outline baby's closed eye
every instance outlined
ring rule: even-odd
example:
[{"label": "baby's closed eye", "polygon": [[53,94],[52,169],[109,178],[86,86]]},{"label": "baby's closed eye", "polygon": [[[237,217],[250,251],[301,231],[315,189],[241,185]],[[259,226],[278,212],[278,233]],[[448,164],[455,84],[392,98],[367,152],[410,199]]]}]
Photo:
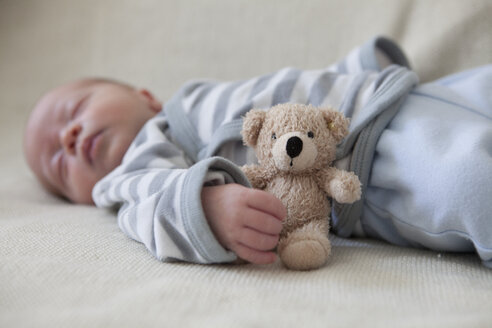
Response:
[{"label": "baby's closed eye", "polygon": [[83,110],[87,105],[88,101],[90,97],[90,94],[86,94],[79,99],[73,102],[68,106],[68,120],[70,121],[76,118]]}]

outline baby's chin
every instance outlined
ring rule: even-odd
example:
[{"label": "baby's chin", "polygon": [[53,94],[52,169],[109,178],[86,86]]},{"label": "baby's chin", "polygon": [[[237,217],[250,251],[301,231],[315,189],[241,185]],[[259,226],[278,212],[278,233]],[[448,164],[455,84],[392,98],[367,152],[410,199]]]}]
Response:
[{"label": "baby's chin", "polygon": [[87,177],[83,182],[74,184],[75,187],[69,190],[69,194],[64,195],[66,199],[73,203],[77,204],[81,204],[94,205],[92,197],[92,190],[99,179],[92,177],[91,178]]}]

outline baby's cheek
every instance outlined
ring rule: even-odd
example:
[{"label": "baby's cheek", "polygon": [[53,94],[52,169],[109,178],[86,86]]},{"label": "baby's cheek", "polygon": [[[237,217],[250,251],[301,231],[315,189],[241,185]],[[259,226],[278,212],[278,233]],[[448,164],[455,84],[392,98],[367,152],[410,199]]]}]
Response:
[{"label": "baby's cheek", "polygon": [[110,143],[107,144],[107,148],[101,152],[101,168],[104,172],[103,173],[104,175],[108,173],[121,163],[125,154],[130,146],[134,139],[124,134],[121,134],[112,138]]},{"label": "baby's cheek", "polygon": [[70,194],[69,198],[75,203],[89,204],[93,204],[92,197],[92,190],[94,186],[98,180],[94,173],[90,172],[88,168],[78,167],[72,171],[72,175],[68,185]]}]

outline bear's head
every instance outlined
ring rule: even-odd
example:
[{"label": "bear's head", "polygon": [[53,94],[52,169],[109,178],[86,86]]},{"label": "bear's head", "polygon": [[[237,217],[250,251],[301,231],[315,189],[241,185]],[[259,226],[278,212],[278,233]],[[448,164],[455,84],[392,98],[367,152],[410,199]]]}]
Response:
[{"label": "bear's head", "polygon": [[348,133],[349,121],[340,112],[327,108],[318,108],[308,105],[286,103],[274,106],[268,111],[254,109],[248,112],[244,118],[242,134],[244,143],[249,146],[254,148],[260,165],[270,170],[289,173],[302,173],[314,169],[319,169],[330,165],[335,158],[336,147]]}]

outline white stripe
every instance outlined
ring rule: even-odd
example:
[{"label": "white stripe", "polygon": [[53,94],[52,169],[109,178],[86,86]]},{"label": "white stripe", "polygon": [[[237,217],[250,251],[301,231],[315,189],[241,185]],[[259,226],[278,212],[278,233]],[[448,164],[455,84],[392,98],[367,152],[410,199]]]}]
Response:
[{"label": "white stripe", "polygon": [[150,171],[144,175],[138,184],[137,188],[137,192],[141,200],[144,200],[149,196],[148,192],[150,185],[155,177],[158,175],[159,171],[155,170],[156,171]]},{"label": "white stripe", "polygon": [[[137,210],[137,216],[141,218],[152,218],[152,222],[145,220],[139,220],[137,225],[139,235],[148,239],[144,242],[148,245],[152,242],[152,237],[153,235],[156,248],[156,255],[159,259],[163,259],[166,257],[183,258],[183,254],[174,243],[171,238],[155,217],[155,209],[157,205],[157,202],[160,198],[161,194],[157,194],[147,199]],[[144,221],[149,223],[143,225]]]},{"label": "white stripe", "polygon": [[165,189],[169,187],[179,176],[184,175],[186,174],[187,170],[180,170],[176,169],[171,172],[166,179],[162,188]]},{"label": "white stripe", "polygon": [[166,136],[165,135],[159,126],[164,123],[162,122],[168,121],[163,117],[155,117],[157,118],[151,120],[149,124],[147,124],[144,128],[146,132],[147,136],[146,143],[150,140],[167,140]]},{"label": "white stripe", "polygon": [[[167,190],[165,197],[172,197],[174,196],[172,209],[175,216],[174,224],[173,226],[179,231],[181,232],[185,229],[179,226],[182,222],[181,214],[179,209],[181,208],[180,201],[180,194],[183,182],[186,175],[183,170],[178,170],[181,172],[173,172],[166,179],[163,189],[164,190],[168,189],[170,184],[178,178],[176,191],[171,190]],[[158,258],[163,259],[166,257],[174,257],[179,259],[183,259],[183,254],[174,243],[168,233],[160,226],[159,228],[155,227],[155,232],[156,254]],[[156,204],[150,208],[155,211]],[[183,237],[187,235],[182,233]]]},{"label": "white stripe", "polygon": [[230,96],[228,106],[224,120],[221,125],[225,123],[229,122],[237,117],[242,106],[246,103],[251,92],[255,84],[258,80],[258,78],[253,78],[255,79],[251,79],[237,87]]},{"label": "white stripe", "polygon": [[296,103],[306,103],[308,100],[309,94],[314,84],[323,72],[324,73],[326,71],[314,70],[306,71],[302,72],[298,79],[290,97],[290,101]]},{"label": "white stripe", "polygon": [[277,85],[279,84],[292,69],[293,68],[284,68],[275,74],[273,78],[269,82],[266,88],[255,96],[253,99],[253,107],[259,109],[266,109],[271,106],[273,94]]},{"label": "white stripe", "polygon": [[135,240],[140,242],[144,242],[144,241],[137,232],[134,232],[132,227],[131,226],[130,211],[130,207],[128,207],[122,215],[119,215],[120,219],[119,220],[119,226],[122,231],[131,238]]},{"label": "white stripe", "polygon": [[327,71],[332,72],[338,72],[337,69],[338,68],[338,64],[337,63],[330,65],[327,69]]},{"label": "white stripe", "polygon": [[374,94],[375,88],[376,74],[374,74],[369,77],[362,85],[357,97],[354,110],[352,117],[352,122],[363,113],[362,112],[364,106],[368,101],[373,94]]},{"label": "white stripe", "polygon": [[138,146],[133,142],[131,144],[129,148],[126,152],[123,158],[122,162],[125,163],[132,161],[137,157],[144,151],[150,147],[150,146],[163,141],[168,142],[168,140],[159,127],[158,124],[161,124],[165,118],[156,118],[147,122],[142,129],[141,133],[146,133],[146,141]]},{"label": "white stripe", "polygon": [[111,183],[110,187],[109,187],[107,192],[108,196],[108,199],[112,202],[107,205],[111,206],[116,202],[122,201],[124,200],[117,196],[116,191],[119,187],[120,183],[122,183],[127,177],[126,173],[125,175],[121,175],[114,177],[116,178],[110,178],[109,176],[104,180],[108,179]]},{"label": "white stripe", "polygon": [[130,206],[132,206],[134,205],[136,201],[131,195],[130,191],[130,186],[132,182],[140,177],[140,175],[137,175],[130,178],[127,178],[121,185],[121,194],[124,200],[127,200]]},{"label": "white stripe", "polygon": [[206,96],[200,109],[200,119],[197,126],[199,138],[207,144],[213,133],[212,129],[213,125],[214,112],[216,108],[217,102],[219,98],[222,93],[231,83],[221,83],[221,84],[213,88]]},{"label": "white stripe", "polygon": [[157,169],[171,169],[187,167],[188,166],[183,157],[181,156],[174,156],[172,157],[167,158],[157,157],[153,158],[147,165],[146,167],[148,168]]},{"label": "white stripe", "polygon": [[128,164],[135,162],[133,161],[138,161],[138,159],[144,152],[148,151],[148,149],[158,144],[164,144],[162,143],[167,141],[160,140],[163,138],[161,138],[157,140],[153,139],[148,139],[147,141],[136,148],[135,148],[133,152],[129,153],[126,154],[124,161],[125,167],[127,163]]},{"label": "white stripe", "polygon": [[344,99],[346,95],[346,92],[351,85],[354,78],[349,75],[340,75],[335,81],[332,88],[328,94],[322,102],[321,106],[328,106],[333,108],[339,110]]},{"label": "white stripe", "polygon": [[360,60],[360,48],[355,48],[357,49],[352,50],[347,57],[346,62],[347,71],[351,73],[359,73],[363,71],[362,66]]},{"label": "white stripe", "polygon": [[185,97],[184,98],[182,102],[184,112],[187,113],[189,113],[192,106],[198,96],[202,90],[208,86],[207,82],[203,84],[193,90],[193,92]]},{"label": "white stripe", "polygon": [[[177,182],[177,187],[174,196],[173,208],[175,211],[175,224],[176,222],[175,228],[180,232],[183,237],[188,237],[188,232],[183,224],[184,220],[181,215],[181,211],[182,207],[181,200],[183,183],[186,176],[186,174],[182,174],[179,178]],[[207,262],[196,250],[194,254],[198,257],[200,262]],[[193,244],[190,242],[191,246]]]},{"label": "white stripe", "polygon": [[181,211],[182,207],[181,202],[182,189],[184,180],[186,176],[186,174],[181,174],[178,178],[178,180],[176,184],[176,189],[174,193],[174,197],[173,208],[175,212],[176,218],[175,223],[176,221],[176,228],[185,235],[185,229],[183,223],[183,219],[181,215]]}]

